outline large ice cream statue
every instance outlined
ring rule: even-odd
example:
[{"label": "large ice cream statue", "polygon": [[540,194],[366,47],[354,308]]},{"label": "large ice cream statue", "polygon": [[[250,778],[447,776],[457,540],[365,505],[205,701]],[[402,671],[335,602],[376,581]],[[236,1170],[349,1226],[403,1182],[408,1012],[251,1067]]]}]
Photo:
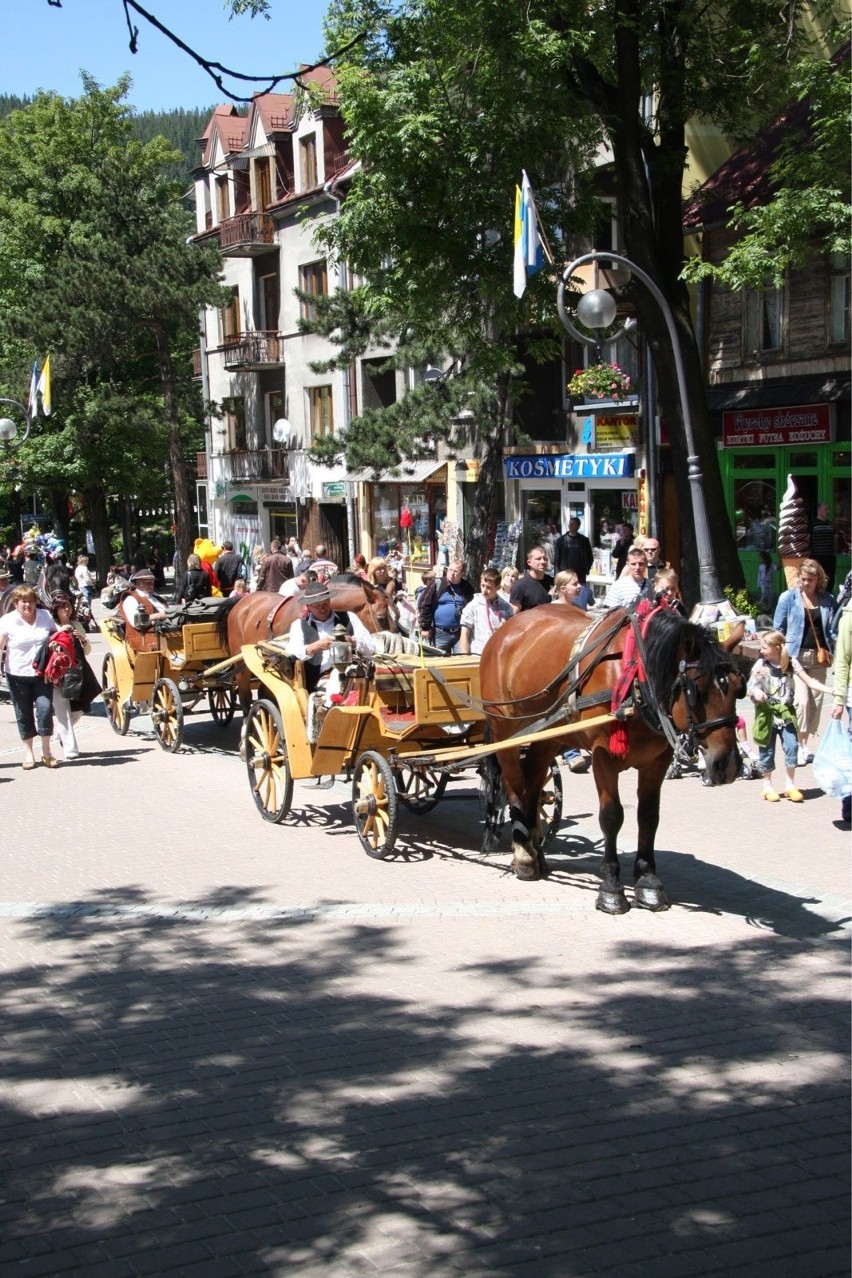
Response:
[{"label": "large ice cream statue", "polygon": [[810,545],[808,523],[802,500],[798,493],[792,476],[788,475],[786,488],[780,504],[777,549],[785,575],[787,587],[792,588],[797,584],[799,571],[803,559],[808,556]]}]

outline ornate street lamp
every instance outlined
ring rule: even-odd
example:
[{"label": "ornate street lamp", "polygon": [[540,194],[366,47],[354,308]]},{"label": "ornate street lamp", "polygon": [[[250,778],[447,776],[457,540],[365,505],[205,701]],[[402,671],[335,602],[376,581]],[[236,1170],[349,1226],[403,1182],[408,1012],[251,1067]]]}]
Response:
[{"label": "ornate street lamp", "polygon": [[[687,449],[688,476],[692,494],[692,509],[699,566],[700,601],[702,605],[717,605],[723,598],[717,575],[704,497],[703,478],[696,449],[679,337],[672,312],[663,294],[650,276],[628,259],[610,251],[594,251],[579,257],[565,268],[559,287],[557,301],[560,320],[574,339],[587,346],[594,347],[599,358],[602,344],[601,339],[580,332],[575,326],[566,308],[565,299],[566,286],[577,269],[588,263],[615,263],[639,278],[655,299],[665,319],[673,353]],[[607,290],[594,289],[581,296],[575,308],[576,317],[589,330],[597,331],[609,327],[616,318],[616,301]],[[615,341],[634,326],[634,321],[628,320],[616,333],[607,337],[606,341]]]},{"label": "ornate street lamp", "polygon": [[11,417],[4,416],[0,418],[0,443],[4,451],[13,446],[18,447],[26,441],[30,432],[31,422],[30,416],[24,405],[12,399],[0,398],[0,405],[10,405],[24,421],[25,425],[24,432],[20,436],[17,422]]}]

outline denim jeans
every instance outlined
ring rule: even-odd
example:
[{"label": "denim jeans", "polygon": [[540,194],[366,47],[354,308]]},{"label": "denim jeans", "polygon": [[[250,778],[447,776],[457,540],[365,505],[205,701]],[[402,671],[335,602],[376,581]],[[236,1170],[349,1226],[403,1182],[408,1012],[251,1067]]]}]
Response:
[{"label": "denim jeans", "polygon": [[795,726],[786,722],[779,728],[773,724],[772,734],[768,743],[759,747],[759,766],[764,774],[769,773],[774,769],[775,761],[775,748],[776,740],[780,739],[786,765],[789,769],[796,767],[798,752],[798,737]]},{"label": "denim jeans", "polygon": [[434,636],[432,642],[432,646],[438,648],[447,655],[451,655],[458,645],[460,634],[460,630],[444,630],[436,627],[434,631]]},{"label": "denim jeans", "polygon": [[21,740],[32,740],[35,736],[48,737],[52,734],[54,722],[53,707],[53,685],[43,679],[7,674],[10,696]]}]

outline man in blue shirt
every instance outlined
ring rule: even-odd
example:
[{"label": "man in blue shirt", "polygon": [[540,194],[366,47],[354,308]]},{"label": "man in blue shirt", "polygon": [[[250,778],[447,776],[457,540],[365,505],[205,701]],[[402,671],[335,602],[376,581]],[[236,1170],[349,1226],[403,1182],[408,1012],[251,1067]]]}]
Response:
[{"label": "man in blue shirt", "polygon": [[434,581],[426,590],[421,599],[419,612],[423,639],[449,656],[457,646],[461,631],[461,612],[473,597],[473,587],[463,576],[464,567],[461,560],[453,560],[448,566],[445,578]]}]

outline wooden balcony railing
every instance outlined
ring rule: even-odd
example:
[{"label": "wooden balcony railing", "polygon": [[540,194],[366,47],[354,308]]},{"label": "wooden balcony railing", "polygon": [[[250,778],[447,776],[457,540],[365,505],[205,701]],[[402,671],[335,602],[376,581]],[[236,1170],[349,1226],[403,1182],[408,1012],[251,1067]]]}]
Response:
[{"label": "wooden balcony railing", "polygon": [[226,338],[224,345],[224,361],[226,368],[261,368],[272,365],[279,365],[283,363],[283,341],[276,331],[253,331]]},{"label": "wooden balcony railing", "polygon": [[261,449],[229,452],[220,458],[224,480],[241,482],[279,480],[289,483],[289,470],[286,450],[265,448]]},{"label": "wooden balcony railing", "polygon": [[198,480],[207,480],[207,456],[206,452],[202,451],[196,454],[196,471]]},{"label": "wooden balcony railing", "polygon": [[201,352],[201,348],[194,348],[192,352],[192,374],[193,378],[201,378],[202,374]]},{"label": "wooden balcony railing", "polygon": [[275,244],[274,225],[271,218],[261,213],[250,212],[241,214],[223,221],[219,229],[220,247],[223,252],[247,251],[267,249]]}]

